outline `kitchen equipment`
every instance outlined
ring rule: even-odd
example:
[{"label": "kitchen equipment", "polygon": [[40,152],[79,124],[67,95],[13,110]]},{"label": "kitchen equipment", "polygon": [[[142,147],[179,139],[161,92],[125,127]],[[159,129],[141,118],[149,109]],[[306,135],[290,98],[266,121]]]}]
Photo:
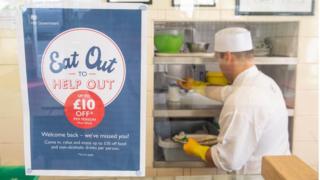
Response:
[{"label": "kitchen equipment", "polygon": [[166,73],[163,75],[168,78],[180,81],[185,82],[187,81],[179,77],[170,75]]},{"label": "kitchen equipment", "polygon": [[209,43],[203,42],[187,42],[186,44],[188,48],[189,51],[192,52],[207,52],[209,45]]},{"label": "kitchen equipment", "polygon": [[185,38],[185,42],[194,42],[195,40],[196,33],[196,29],[194,28],[187,28],[187,30],[186,28],[184,32]]},{"label": "kitchen equipment", "polygon": [[200,159],[196,157],[187,155],[183,150],[181,144],[175,142],[169,138],[165,139],[163,139],[160,137],[158,137],[158,144],[162,149],[163,154],[164,156],[164,160],[167,161],[199,161]]},{"label": "kitchen equipment", "polygon": [[181,96],[179,90],[180,92],[180,88],[178,86],[174,85],[170,85],[168,89],[167,100],[170,102],[176,102],[174,103],[180,102]]},{"label": "kitchen equipment", "polygon": [[163,92],[167,91],[168,85],[168,78],[165,77],[164,74],[167,73],[168,70],[167,65],[163,64],[156,64],[158,65],[154,65],[154,86],[155,92]]},{"label": "kitchen equipment", "polygon": [[184,94],[182,94],[180,102],[182,106],[186,106],[191,107],[196,106],[194,107],[201,106],[221,106],[222,104],[221,102],[211,99],[198,93],[190,91],[189,91]]},{"label": "kitchen equipment", "polygon": [[255,45],[254,51],[254,55],[257,56],[269,56],[270,54],[272,45],[271,42],[270,38],[265,38],[264,40],[255,42],[254,47]]},{"label": "kitchen equipment", "polygon": [[183,131],[173,137],[172,140],[175,142],[179,143],[184,144],[188,142],[188,138],[192,138],[196,140],[199,144],[203,145],[210,146],[217,144],[218,142],[217,136],[208,134],[185,134]]},{"label": "kitchen equipment", "polygon": [[193,70],[192,65],[186,65],[174,64],[170,65],[172,64],[168,65],[168,69],[167,74],[171,75],[172,76],[178,77],[182,79],[184,79],[188,77],[193,77]]},{"label": "kitchen equipment", "polygon": [[205,81],[206,79],[206,66],[204,65],[192,65],[193,79],[199,81]]},{"label": "kitchen equipment", "polygon": [[177,30],[164,30],[156,32],[154,39],[155,46],[158,52],[165,53],[179,53],[183,45],[184,39],[184,38],[183,34],[179,33],[179,31]]},{"label": "kitchen equipment", "polygon": [[203,82],[199,83],[197,83],[197,84],[193,86],[192,91],[194,92],[205,96],[206,94],[206,88],[207,84]]},{"label": "kitchen equipment", "polygon": [[164,121],[166,120],[156,121],[155,124],[155,137],[156,135],[155,143],[159,146],[156,148],[161,148],[160,150],[163,154],[165,161],[200,161],[200,159],[195,157],[186,155],[182,148],[182,145],[173,141],[172,137],[182,131],[186,132],[188,134],[193,134],[196,132],[205,128],[209,134],[218,134],[218,129],[214,125],[212,121],[205,120],[201,120],[193,121],[195,120],[176,119],[178,120]]},{"label": "kitchen equipment", "polygon": [[261,48],[257,49],[254,49],[254,55],[257,57],[269,56],[270,54],[270,49],[268,48]]},{"label": "kitchen equipment", "polygon": [[222,72],[207,72],[206,76],[208,84],[213,85],[223,86],[228,84],[228,81]]}]

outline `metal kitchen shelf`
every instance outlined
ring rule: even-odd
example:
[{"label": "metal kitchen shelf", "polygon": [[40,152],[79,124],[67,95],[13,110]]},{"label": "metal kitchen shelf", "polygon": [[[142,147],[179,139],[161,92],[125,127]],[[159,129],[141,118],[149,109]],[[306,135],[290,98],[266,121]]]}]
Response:
[{"label": "metal kitchen shelf", "polygon": [[154,64],[206,64],[217,63],[217,62],[212,55],[212,57],[204,56],[177,56],[174,55],[170,56],[155,56],[154,59]]},{"label": "metal kitchen shelf", "polygon": [[199,161],[179,161],[175,162],[174,160],[174,162],[166,161],[155,161],[154,163],[154,167],[159,168],[163,167],[168,168],[174,168],[172,167],[181,168],[199,168],[208,167],[205,162]]},{"label": "metal kitchen shelf", "polygon": [[[155,118],[166,118],[173,117],[171,118],[184,117],[218,117],[220,114],[222,106],[216,106],[201,108],[200,107],[194,108],[170,108],[166,107],[165,109],[162,105],[162,108],[159,108],[159,105],[156,105],[153,113]],[[293,117],[294,115],[294,109],[288,108],[288,115],[289,117]]]},{"label": "metal kitchen shelf", "polygon": [[215,117],[219,116],[221,109],[219,110],[208,110],[202,109],[204,110],[184,109],[186,110],[154,110],[154,117]]},{"label": "metal kitchen shelf", "polygon": [[159,104],[155,104],[154,111],[154,117],[216,117],[220,114],[222,106],[220,105],[178,105],[180,104],[175,105]]},{"label": "metal kitchen shelf", "polygon": [[256,57],[254,58],[255,64],[262,65],[296,65],[298,63],[298,59],[295,57]]},{"label": "metal kitchen shelf", "polygon": [[[168,54],[162,55],[157,54],[154,58],[154,64],[207,64],[218,63],[216,59],[212,56],[207,55],[191,56],[175,54],[169,55]],[[255,60],[255,64],[260,65],[296,65],[298,61],[299,60],[295,57],[255,57],[254,62]]]}]

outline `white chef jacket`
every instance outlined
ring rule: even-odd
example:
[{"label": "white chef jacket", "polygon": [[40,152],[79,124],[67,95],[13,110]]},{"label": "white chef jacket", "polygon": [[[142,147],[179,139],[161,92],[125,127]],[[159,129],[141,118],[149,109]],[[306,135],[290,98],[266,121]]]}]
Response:
[{"label": "white chef jacket", "polygon": [[288,116],[286,106],[280,89],[276,83],[269,77],[258,70],[256,66],[253,66],[238,75],[231,86],[227,86],[221,90],[221,97],[224,103],[219,119],[220,131],[218,138],[220,142],[216,145],[211,147],[211,154],[215,165],[219,168],[229,172],[234,171],[241,174],[260,174],[262,157],[266,155],[290,155],[288,133]]}]

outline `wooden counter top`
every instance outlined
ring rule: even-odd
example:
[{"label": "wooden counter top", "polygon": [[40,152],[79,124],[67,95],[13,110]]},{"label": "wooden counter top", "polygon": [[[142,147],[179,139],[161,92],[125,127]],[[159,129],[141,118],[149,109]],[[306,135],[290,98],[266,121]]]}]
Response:
[{"label": "wooden counter top", "polygon": [[262,164],[262,174],[265,179],[266,180],[314,180],[318,179],[318,173],[306,164],[300,159],[296,156],[292,155],[293,156],[269,156],[263,157]]}]

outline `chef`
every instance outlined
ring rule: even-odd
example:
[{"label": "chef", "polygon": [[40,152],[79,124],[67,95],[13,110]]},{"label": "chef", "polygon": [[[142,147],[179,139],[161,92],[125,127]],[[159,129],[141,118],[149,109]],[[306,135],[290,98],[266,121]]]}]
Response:
[{"label": "chef", "polygon": [[[232,85],[223,87],[211,86],[206,87],[206,95],[210,98],[221,101],[224,103],[219,119],[220,131],[218,138],[219,143],[211,147],[201,145],[190,137],[183,148],[187,154],[197,156],[211,165],[228,172],[236,172],[242,174],[260,174],[262,157],[270,155],[290,155],[288,136],[288,116],[285,102],[280,89],[275,81],[257,69],[254,63],[254,59],[252,41],[250,32],[243,28],[234,27],[221,30],[216,33],[214,46],[215,54],[221,70]],[[192,83],[188,82],[181,85],[188,89],[192,89]]]}]

